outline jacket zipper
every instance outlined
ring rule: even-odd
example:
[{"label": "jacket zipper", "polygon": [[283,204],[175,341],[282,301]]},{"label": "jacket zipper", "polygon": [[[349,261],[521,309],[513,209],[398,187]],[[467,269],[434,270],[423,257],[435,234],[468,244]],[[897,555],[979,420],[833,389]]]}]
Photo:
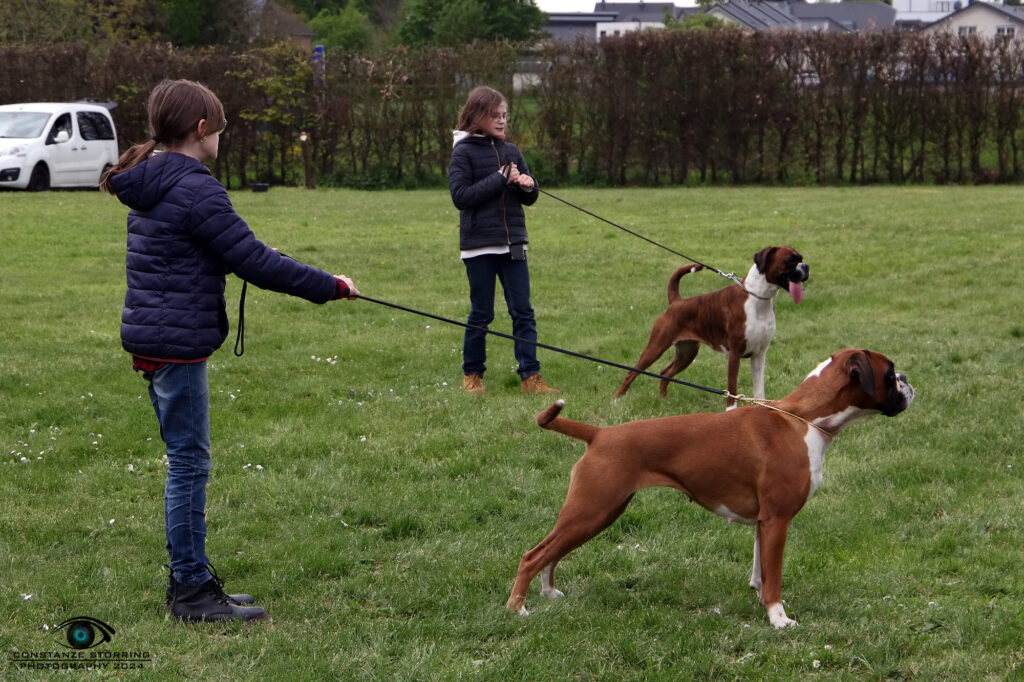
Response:
[{"label": "jacket zipper", "polygon": [[[506,233],[506,242],[508,246],[511,246],[511,239],[507,221],[507,216],[505,203],[507,188],[507,186],[503,188],[499,204],[502,213],[503,223]],[[493,139],[491,139],[490,142],[496,156],[499,172],[502,165],[500,155],[499,155]]]}]

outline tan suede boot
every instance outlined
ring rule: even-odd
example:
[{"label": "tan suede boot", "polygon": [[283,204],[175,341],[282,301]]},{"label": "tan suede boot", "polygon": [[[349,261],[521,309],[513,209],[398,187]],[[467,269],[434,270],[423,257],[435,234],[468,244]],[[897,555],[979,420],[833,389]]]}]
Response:
[{"label": "tan suede boot", "polygon": [[482,394],[486,392],[483,382],[482,375],[477,374],[464,375],[462,387],[464,391],[477,394]]},{"label": "tan suede boot", "polygon": [[521,392],[526,393],[555,394],[560,394],[560,391],[548,385],[540,374],[536,374],[526,377],[521,383]]}]

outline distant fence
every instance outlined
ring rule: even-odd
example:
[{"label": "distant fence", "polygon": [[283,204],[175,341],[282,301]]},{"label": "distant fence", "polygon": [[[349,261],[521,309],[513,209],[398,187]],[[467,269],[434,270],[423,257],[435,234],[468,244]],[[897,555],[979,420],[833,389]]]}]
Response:
[{"label": "distant fence", "polygon": [[374,55],[332,54],[318,61],[284,44],[235,54],[221,49],[179,50],[166,45],[123,46],[99,55],[78,44],[39,49],[0,47],[0,103],[94,97],[118,102],[114,114],[122,147],[147,138],[145,99],[151,87],[164,77],[197,79],[211,87],[224,102],[229,122],[213,172],[233,187],[255,181],[300,185],[307,182],[368,188],[443,186],[457,113],[470,87],[487,82],[508,95],[513,119],[509,137],[523,148],[533,172],[543,184],[718,184],[1009,183],[1024,180],[1021,108],[1024,95],[1024,53],[1021,42],[898,31],[859,34],[663,30],[637,33],[601,41],[546,46],[522,55],[509,45],[477,44],[455,49],[397,49]]}]

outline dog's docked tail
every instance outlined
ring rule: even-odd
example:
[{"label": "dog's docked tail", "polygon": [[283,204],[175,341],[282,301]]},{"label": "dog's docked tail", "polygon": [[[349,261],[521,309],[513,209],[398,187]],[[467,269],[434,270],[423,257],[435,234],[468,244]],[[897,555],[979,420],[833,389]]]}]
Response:
[{"label": "dog's docked tail", "polygon": [[560,399],[537,415],[537,423],[542,428],[555,431],[583,441],[589,444],[599,431],[599,427],[558,417],[565,404],[564,399]]},{"label": "dog's docked tail", "polygon": [[667,291],[668,301],[670,305],[682,298],[679,292],[679,281],[684,275],[701,270],[703,266],[699,264],[692,264],[681,267],[675,271],[668,281]]}]

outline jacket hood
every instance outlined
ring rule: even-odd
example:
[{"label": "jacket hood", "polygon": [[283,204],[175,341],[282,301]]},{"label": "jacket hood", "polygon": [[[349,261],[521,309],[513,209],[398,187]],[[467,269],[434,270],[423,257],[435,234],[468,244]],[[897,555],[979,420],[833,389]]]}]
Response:
[{"label": "jacket hood", "polygon": [[133,209],[145,211],[157,205],[168,191],[178,183],[182,177],[191,173],[202,173],[210,175],[209,169],[194,158],[174,152],[160,152],[130,169],[111,178],[111,184],[115,194],[122,203]]},{"label": "jacket hood", "polygon": [[493,140],[497,144],[503,143],[507,140],[503,137],[494,138],[480,133],[472,133],[462,130],[453,130],[453,148],[463,141],[467,141],[481,143],[489,143]]}]

